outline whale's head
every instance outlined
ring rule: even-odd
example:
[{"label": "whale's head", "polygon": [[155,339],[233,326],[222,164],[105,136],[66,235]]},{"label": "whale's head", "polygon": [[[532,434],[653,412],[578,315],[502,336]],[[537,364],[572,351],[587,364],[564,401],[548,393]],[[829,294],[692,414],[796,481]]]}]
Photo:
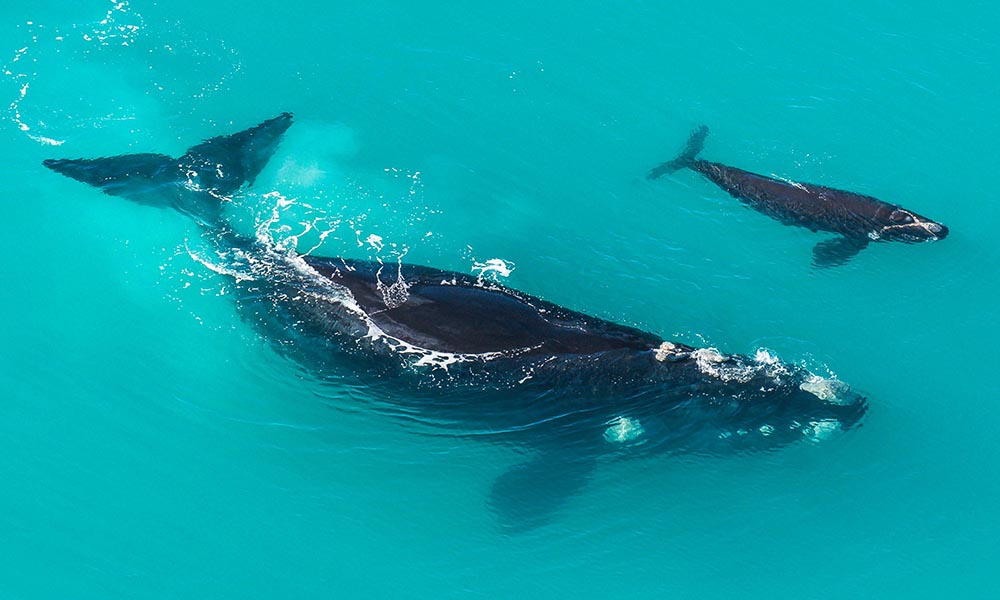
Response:
[{"label": "whale's head", "polygon": [[839,379],[816,375],[796,366],[774,363],[744,383],[739,391],[730,387],[721,393],[722,400],[719,404],[725,408],[719,420],[720,426],[718,449],[729,452],[767,452],[798,442],[817,443],[831,439],[860,425],[868,409],[867,399]]},{"label": "whale's head", "polygon": [[769,451],[801,441],[819,442],[859,426],[868,409],[866,398],[834,377],[821,377],[800,366],[783,362],[761,348],[754,356],[725,355],[712,348],[694,348],[666,342],[656,351],[655,358],[661,364],[663,376],[659,386],[628,409],[616,413],[604,423],[603,437],[606,445],[626,450],[634,446],[669,452],[688,452],[721,455],[736,453]]},{"label": "whale's head", "polygon": [[913,243],[917,242],[941,240],[949,234],[948,228],[940,223],[903,208],[897,207],[882,220],[880,229],[875,233],[879,239],[908,242]]}]

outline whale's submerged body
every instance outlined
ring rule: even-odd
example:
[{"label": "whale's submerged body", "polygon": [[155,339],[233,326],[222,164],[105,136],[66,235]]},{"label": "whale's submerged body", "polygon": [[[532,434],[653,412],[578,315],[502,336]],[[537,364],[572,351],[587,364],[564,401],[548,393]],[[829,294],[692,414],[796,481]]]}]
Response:
[{"label": "whale's submerged body", "polygon": [[489,501],[506,527],[525,528],[544,522],[562,502],[584,484],[597,461],[607,457],[686,452],[712,455],[771,450],[799,440],[818,440],[856,425],[866,412],[866,401],[837,381],[817,377],[801,367],[781,363],[763,351],[751,358],[667,341],[657,335],[576,312],[510,288],[469,275],[417,265],[384,265],[372,261],[299,255],[265,240],[238,235],[224,223],[219,202],[256,177],[291,123],[291,114],[284,114],[245,131],[208,140],[177,159],[154,154],[92,159],[60,159],[44,161],[49,168],[117,195],[132,197],[148,204],[173,207],[193,216],[213,231],[227,262],[225,271],[234,274],[238,308],[279,350],[293,357],[317,377],[352,376],[401,415],[422,420],[456,434],[513,444],[530,452],[532,458],[504,473],[494,484]]}]

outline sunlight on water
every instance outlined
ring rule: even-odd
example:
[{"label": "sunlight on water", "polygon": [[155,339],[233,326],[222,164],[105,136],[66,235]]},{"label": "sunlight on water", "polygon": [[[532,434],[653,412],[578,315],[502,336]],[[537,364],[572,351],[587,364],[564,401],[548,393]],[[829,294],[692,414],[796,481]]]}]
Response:
[{"label": "sunlight on water", "polygon": [[[996,465],[1000,448],[988,426],[999,387],[985,372],[996,362],[998,267],[992,180],[999,50],[993,6],[798,5],[607,6],[560,3],[495,5],[294,3],[280,6],[135,0],[42,1],[4,6],[0,77],[7,182],[0,305],[5,315],[0,424],[0,526],[9,556],[0,567],[0,598],[593,597],[624,589],[630,597],[995,597]],[[501,286],[660,336],[641,356],[657,369],[688,365],[701,377],[668,412],[637,380],[616,382],[632,392],[595,404],[602,378],[540,360],[499,376],[479,367],[512,355],[427,350],[362,319],[359,301],[301,257],[373,260],[383,303],[398,308],[419,297],[407,263],[456,272],[445,285]],[[204,140],[236,132],[289,110],[296,119],[257,178],[222,203],[226,228],[204,229],[175,211],[143,206],[55,173],[41,161],[155,152],[178,158]],[[691,168],[648,181],[647,171],[676,157],[692,130],[710,127],[701,158],[802,185],[806,182],[873,196],[947,225],[948,238],[920,245],[886,241],[885,229],[840,267],[815,268],[813,248],[833,235],[785,225],[745,206]],[[359,342],[349,351],[296,329],[304,314],[280,312],[287,289],[357,315]],[[782,387],[816,411],[797,420],[768,404],[751,426],[736,418],[762,406],[738,401]],[[705,394],[705,383],[747,386],[742,397]],[[382,348],[394,361],[373,362],[365,351]],[[511,504],[509,489],[530,491]]]}]

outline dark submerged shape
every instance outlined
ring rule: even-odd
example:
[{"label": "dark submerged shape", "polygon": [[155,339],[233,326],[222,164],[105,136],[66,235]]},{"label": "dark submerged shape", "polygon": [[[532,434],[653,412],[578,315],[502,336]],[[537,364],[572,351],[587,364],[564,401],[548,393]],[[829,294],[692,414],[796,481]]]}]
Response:
[{"label": "dark submerged shape", "polygon": [[97,159],[47,160],[45,166],[114,194],[184,211],[208,227],[226,260],[225,272],[235,274],[236,301],[241,313],[281,352],[293,357],[319,379],[351,377],[379,399],[378,408],[387,413],[450,434],[514,445],[531,456],[497,478],[488,500],[506,528],[519,530],[545,523],[562,503],[585,484],[593,468],[602,460],[662,453],[726,454],[767,451],[801,440],[820,441],[836,430],[854,428],[866,412],[866,401],[841,383],[818,377],[799,367],[781,363],[764,353],[752,358],[666,341],[657,335],[576,312],[519,291],[461,273],[408,264],[389,265],[363,260],[298,255],[263,239],[242,236],[226,225],[220,203],[258,175],[292,121],[287,113],[245,131],[208,140],[175,159],[152,153]]},{"label": "dark submerged shape", "polygon": [[753,173],[721,164],[697,159],[709,130],[703,126],[693,131],[684,149],[678,157],[652,169],[647,176],[651,180],[687,167],[700,173],[724,190],[750,207],[785,224],[805,227],[813,231],[824,231],[839,234],[836,238],[820,241],[814,249],[814,265],[820,268],[844,264],[873,241],[899,241],[911,243],[944,239],[949,232],[947,227],[902,207],[867,196],[823,186],[785,181]]}]

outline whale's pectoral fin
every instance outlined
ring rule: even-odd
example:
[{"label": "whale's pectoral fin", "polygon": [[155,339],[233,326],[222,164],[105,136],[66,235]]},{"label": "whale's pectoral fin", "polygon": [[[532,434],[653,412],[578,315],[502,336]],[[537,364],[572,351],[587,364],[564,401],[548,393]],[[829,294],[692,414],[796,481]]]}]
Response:
[{"label": "whale's pectoral fin", "polygon": [[816,244],[813,251],[813,265],[818,268],[827,268],[841,265],[847,262],[867,246],[869,241],[840,237],[824,240]]},{"label": "whale's pectoral fin", "polygon": [[44,166],[66,176],[102,189],[105,193],[118,196],[140,194],[167,181],[173,181],[177,178],[178,164],[176,160],[166,155],[147,153],[92,159],[50,159],[43,161]]},{"label": "whale's pectoral fin", "polygon": [[588,482],[596,461],[591,457],[569,457],[552,453],[542,452],[529,461],[514,466],[497,478],[490,492],[489,505],[496,514],[502,528],[511,533],[523,532],[546,524],[571,496],[578,492]]}]

